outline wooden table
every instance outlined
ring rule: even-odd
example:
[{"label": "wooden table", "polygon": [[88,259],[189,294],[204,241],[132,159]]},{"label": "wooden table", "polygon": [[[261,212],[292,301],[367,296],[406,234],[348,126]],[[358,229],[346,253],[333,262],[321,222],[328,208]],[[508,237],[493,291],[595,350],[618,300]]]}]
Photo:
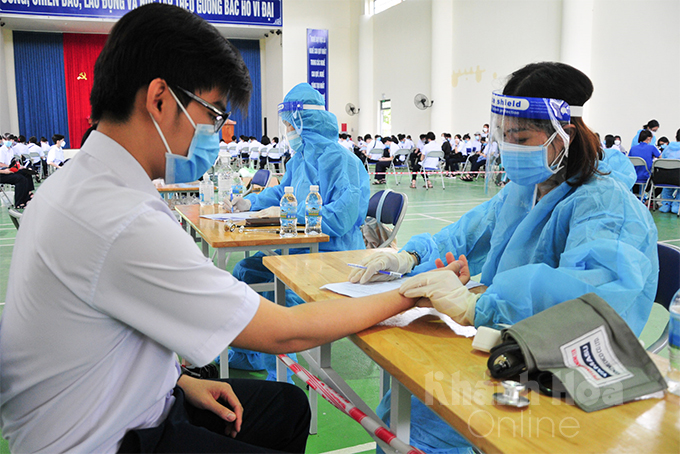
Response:
[{"label": "wooden table", "polygon": [[[265,232],[261,233],[246,232],[241,233],[237,231],[231,232],[225,229],[226,222],[199,217],[203,214],[213,214],[226,212],[217,205],[202,206],[196,205],[179,205],[174,208],[180,214],[183,225],[189,228],[192,235],[200,237],[204,254],[208,257],[209,245],[217,250],[217,266],[226,269],[226,252],[268,250],[281,249],[283,255],[287,255],[291,248],[308,248],[312,252],[318,252],[319,243],[329,241],[329,236],[325,234],[308,236],[300,232],[297,237],[281,238],[278,234]],[[275,230],[279,227],[263,227],[258,230]],[[273,290],[273,284],[270,284],[269,290]]]},{"label": "wooden table", "polygon": [[[502,385],[488,375],[486,363],[489,355],[471,349],[471,339],[459,337],[442,323],[421,319],[404,328],[374,327],[350,337],[368,356],[393,376],[392,426],[401,440],[408,440],[409,396],[396,382],[401,384],[471,442],[485,452],[526,453],[540,452],[561,453],[680,453],[680,398],[669,394],[663,399],[649,399],[589,413],[565,402],[530,391],[527,396],[532,404],[522,410],[493,405],[492,393],[502,392]],[[345,281],[348,273],[346,263],[354,263],[375,251],[349,251],[282,257],[266,257],[263,262],[280,280],[309,302],[342,297],[319,287],[327,283]],[[320,368],[330,369],[330,347],[323,347]],[[654,355],[654,359],[665,374],[667,360]]]},{"label": "wooden table", "polygon": [[[271,254],[277,249],[281,249],[281,254],[287,255],[292,248],[307,248],[312,252],[319,252],[319,243],[329,241],[329,235],[323,234],[310,236],[300,233],[295,237],[289,238],[281,238],[279,234],[263,232],[259,233],[245,232],[240,234],[237,230],[232,232],[225,229],[226,222],[213,220],[200,217],[201,214],[213,214],[224,212],[218,205],[202,206],[196,204],[192,205],[179,205],[174,208],[180,215],[182,224],[190,230],[190,234],[195,238],[200,238],[204,255],[209,258],[209,247],[213,247],[217,254],[217,266],[222,269],[226,269],[226,257],[227,253],[243,251],[247,252],[264,250]],[[275,283],[270,282],[250,285],[256,292],[275,290]],[[226,348],[220,356],[221,365],[228,365],[228,352]],[[228,367],[220,367],[221,378],[228,378]],[[276,229],[276,227],[265,227],[258,229],[263,231]]]}]

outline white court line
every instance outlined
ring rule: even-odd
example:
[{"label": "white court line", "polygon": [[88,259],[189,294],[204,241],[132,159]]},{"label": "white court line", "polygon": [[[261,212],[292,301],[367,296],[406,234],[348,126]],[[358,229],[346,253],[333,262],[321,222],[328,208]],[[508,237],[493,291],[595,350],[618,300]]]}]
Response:
[{"label": "white court line", "polygon": [[12,247],[15,245],[13,244],[0,244],[0,247]]},{"label": "white court line", "polygon": [[371,442],[360,445],[322,453],[320,454],[354,454],[363,452],[368,451],[374,451],[376,448],[376,442]]},{"label": "white court line", "polygon": [[658,241],[661,243],[671,243],[680,242],[680,239],[670,239],[672,240],[668,240]]},{"label": "white court line", "polygon": [[451,201],[421,202],[409,202],[409,207],[423,207],[446,206],[467,206],[472,205],[476,206],[490,199],[481,200],[459,201]]},{"label": "white court line", "polygon": [[[453,220],[448,220],[440,218],[427,215],[423,214],[420,215],[422,216],[429,219],[436,220],[444,222],[451,224],[457,221]],[[405,218],[404,222],[407,221]],[[416,219],[411,219],[414,220]]]},{"label": "white court line", "polygon": [[469,210],[450,210],[446,211],[438,211],[423,213],[407,213],[404,217],[423,215],[438,215],[457,214],[461,214],[461,215],[469,212]]}]

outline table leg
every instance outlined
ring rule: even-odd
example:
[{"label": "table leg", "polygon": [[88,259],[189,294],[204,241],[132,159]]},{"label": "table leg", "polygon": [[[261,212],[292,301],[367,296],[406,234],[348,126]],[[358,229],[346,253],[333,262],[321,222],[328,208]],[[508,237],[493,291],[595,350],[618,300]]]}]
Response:
[{"label": "table leg", "polygon": [[201,241],[202,245],[202,251],[205,257],[210,257],[209,252],[209,246],[208,242],[202,239]]},{"label": "table leg", "polygon": [[[276,304],[283,306],[285,306],[285,291],[286,287],[284,283],[279,278],[275,276],[274,285],[274,291],[275,295],[274,299]],[[283,362],[276,360],[276,367],[277,381],[282,382],[287,382],[287,368]]]},{"label": "table leg", "polygon": [[224,379],[225,378],[229,378],[228,352],[228,347],[221,352],[220,357],[220,378]]},{"label": "table leg", "polygon": [[224,248],[218,248],[217,251],[217,267],[222,270],[226,270],[226,249]]},{"label": "table leg", "polygon": [[390,388],[391,375],[388,373],[382,368],[380,368],[380,400],[381,400]]},{"label": "table leg", "polygon": [[319,243],[315,243],[310,246],[310,253],[318,253],[319,251]]},{"label": "table leg", "polygon": [[[318,393],[310,389],[309,392],[309,402],[311,413],[310,429],[309,432],[312,436],[313,435],[317,434],[318,428]],[[310,350],[309,349],[309,353],[317,362],[321,363],[321,349],[318,347]]]},{"label": "table leg", "polygon": [[410,421],[411,399],[411,393],[399,381],[392,377],[392,387],[390,417],[391,422],[390,427],[395,435],[400,439],[406,443],[410,443]]}]

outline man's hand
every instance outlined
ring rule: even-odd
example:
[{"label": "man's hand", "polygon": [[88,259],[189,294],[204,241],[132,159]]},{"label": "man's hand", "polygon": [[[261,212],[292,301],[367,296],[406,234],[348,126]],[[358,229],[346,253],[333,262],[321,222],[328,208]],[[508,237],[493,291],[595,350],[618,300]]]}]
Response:
[{"label": "man's hand", "polygon": [[223,202],[223,208],[227,211],[238,212],[242,212],[249,211],[252,203],[248,200],[240,196],[236,196],[232,201],[225,199]]},{"label": "man's hand", "polygon": [[[195,407],[201,409],[209,410],[223,419],[226,423],[225,434],[233,438],[237,435],[241,428],[243,411],[243,407],[229,384],[218,381],[196,379],[182,374],[177,384],[184,390],[187,401]],[[219,402],[220,399],[226,402],[228,407]]]},{"label": "man's hand", "polygon": [[437,268],[441,268],[446,269],[453,271],[458,277],[462,284],[467,284],[470,279],[470,273],[467,259],[466,259],[465,255],[460,255],[458,260],[455,260],[455,255],[451,252],[447,252],[445,257],[447,261],[447,265],[445,265],[441,259],[437,258],[435,261]]}]

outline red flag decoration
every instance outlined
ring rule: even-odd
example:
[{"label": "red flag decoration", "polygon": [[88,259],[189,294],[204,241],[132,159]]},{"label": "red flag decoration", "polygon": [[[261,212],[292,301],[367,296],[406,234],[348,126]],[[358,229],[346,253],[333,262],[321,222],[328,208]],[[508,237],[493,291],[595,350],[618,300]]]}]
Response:
[{"label": "red flag decoration", "polygon": [[69,129],[69,143],[72,148],[80,148],[83,134],[89,127],[88,120],[91,110],[89,98],[93,83],[94,64],[102,49],[108,35],[88,34],[73,34],[65,33],[63,36],[65,79]]}]

